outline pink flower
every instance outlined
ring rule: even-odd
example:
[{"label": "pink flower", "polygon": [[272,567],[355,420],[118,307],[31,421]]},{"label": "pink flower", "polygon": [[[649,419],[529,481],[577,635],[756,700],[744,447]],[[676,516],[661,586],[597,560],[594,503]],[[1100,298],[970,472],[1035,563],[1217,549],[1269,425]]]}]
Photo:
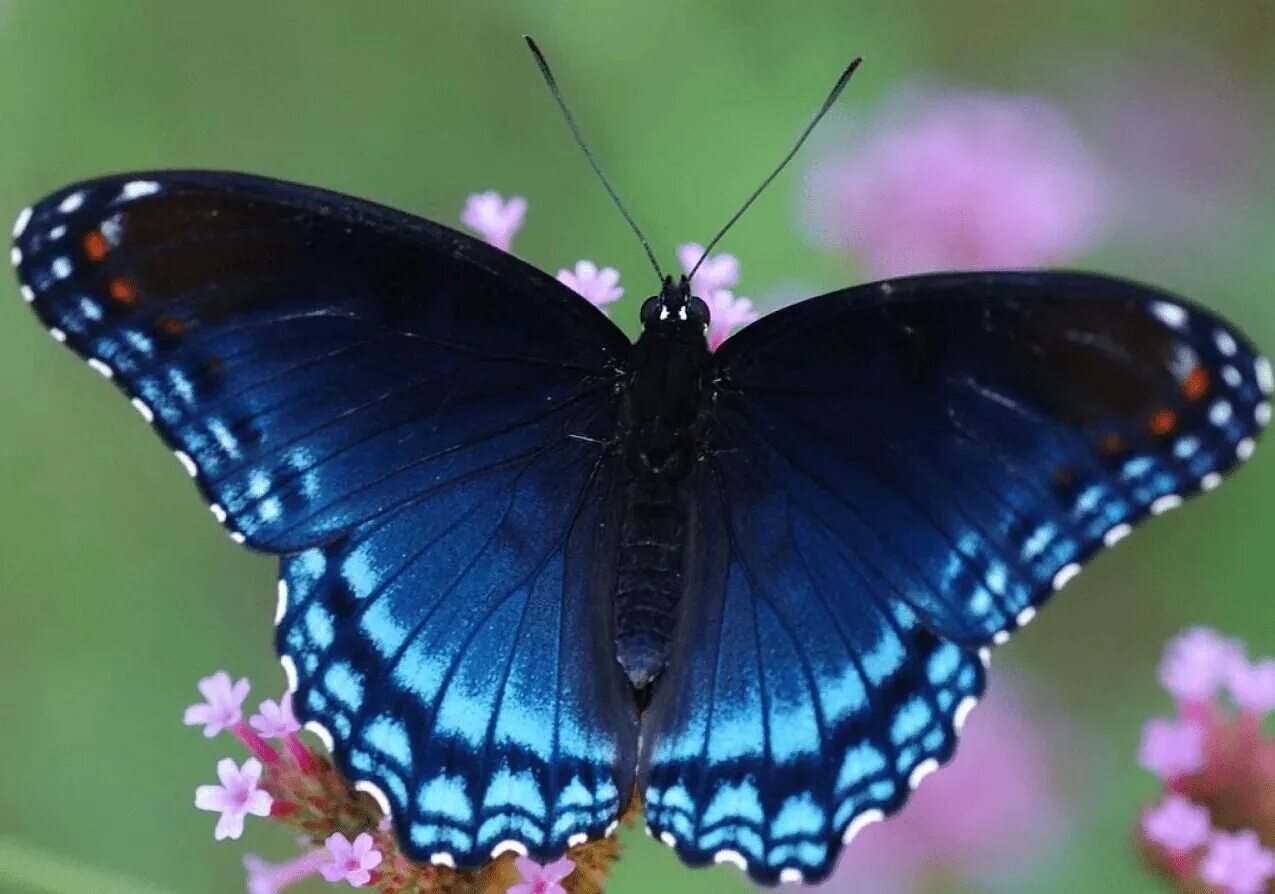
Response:
[{"label": "pink flower", "polygon": [[1238,707],[1247,714],[1259,717],[1275,709],[1275,659],[1265,659],[1251,664],[1245,661],[1235,661],[1231,666],[1227,681],[1227,688]]},{"label": "pink flower", "polygon": [[462,223],[492,245],[509,252],[512,238],[522,226],[527,208],[527,200],[519,196],[512,197],[506,202],[498,192],[493,190],[469,195],[460,216]]},{"label": "pink flower", "polygon": [[334,833],[326,839],[325,846],[331,861],[324,864],[320,871],[326,881],[334,883],[344,880],[354,887],[362,887],[371,880],[371,871],[381,863],[382,853],[373,847],[373,837],[366,832],[358,835],[352,843],[341,833]]},{"label": "pink flower", "polygon": [[327,850],[315,849],[284,864],[270,864],[252,854],[244,855],[243,864],[247,874],[247,894],[278,894],[284,889],[320,872],[321,868],[329,862],[331,857]]},{"label": "pink flower", "polygon": [[1142,829],[1147,839],[1161,846],[1171,853],[1186,853],[1205,843],[1211,831],[1209,813],[1207,809],[1175,794],[1170,794],[1157,806],[1145,812],[1142,819]]},{"label": "pink flower", "polygon": [[[692,294],[703,299],[707,302],[712,294],[721,289],[733,289],[739,282],[739,263],[735,256],[723,253],[705,258],[691,281]],[[678,246],[677,255],[684,272],[688,275],[703,255],[703,246],[697,243],[689,243]]]},{"label": "pink flower", "polygon": [[1108,212],[1103,199],[1109,191],[1095,159],[1054,107],[1039,99],[970,92],[908,96],[889,107],[875,131],[851,154],[832,157],[813,165],[807,177],[806,224],[819,243],[854,252],[872,275],[888,276],[937,270],[1044,266],[1070,259],[1089,247]]},{"label": "pink flower", "polygon": [[1209,849],[1200,866],[1200,875],[1206,882],[1221,887],[1230,894],[1262,894],[1267,882],[1275,876],[1275,853],[1263,848],[1256,834],[1248,829],[1233,834],[1221,833],[1215,834]]},{"label": "pink flower", "polygon": [[507,894],[566,894],[565,889],[558,883],[570,875],[575,867],[575,863],[566,856],[544,867],[527,857],[518,857],[515,861],[515,866],[523,878],[523,882],[509,887]]},{"label": "pink flower", "polygon": [[576,263],[574,270],[559,269],[556,279],[581,295],[596,307],[600,308],[617,300],[623,296],[624,289],[618,286],[620,275],[616,269],[610,267],[598,268],[592,261],[582,260]]},{"label": "pink flower", "polygon": [[259,713],[252,715],[249,720],[251,727],[264,737],[269,738],[285,739],[289,735],[297,733],[301,728],[293,713],[290,693],[285,693],[278,703],[268,699],[263,701],[259,707]]},{"label": "pink flower", "polygon": [[1237,641],[1226,639],[1212,629],[1197,627],[1186,630],[1167,645],[1158,672],[1160,682],[1168,692],[1181,702],[1199,702],[1209,699],[1228,678],[1233,665],[1244,658],[1244,649]]},{"label": "pink flower", "polygon": [[981,888],[981,884],[959,884],[958,878],[1014,890],[1013,880],[1038,871],[1061,840],[1066,824],[1059,802],[1053,762],[1058,734],[1030,710],[1017,693],[1000,682],[967,720],[955,758],[920,787],[897,817],[868,827],[848,846],[831,878],[821,887],[828,892],[862,891],[874,894],[908,894],[921,888],[933,873],[945,882],[934,890]]},{"label": "pink flower", "polygon": [[200,680],[196,686],[207,701],[189,706],[184,713],[184,723],[189,726],[204,725],[204,736],[211,738],[226,729],[231,729],[242,720],[242,706],[251,686],[246,678],[232,684],[229,674],[222,669],[211,675]]},{"label": "pink flower", "polygon": [[215,840],[238,839],[242,834],[247,814],[265,817],[270,814],[273,801],[269,794],[258,788],[262,772],[262,764],[254,758],[247,759],[241,768],[232,759],[226,758],[218,762],[217,770],[221,785],[204,785],[197,788],[195,796],[195,805],[198,809],[219,812],[220,816],[215,829]]},{"label": "pink flower", "polygon": [[1169,780],[1198,772],[1204,766],[1206,737],[1204,729],[1192,720],[1173,720],[1154,718],[1144,724],[1138,759],[1141,765],[1164,779]]},{"label": "pink flower", "polygon": [[710,351],[716,351],[734,330],[757,320],[759,316],[749,299],[735,297],[728,289],[719,289],[704,299],[710,308],[710,322],[708,338]]}]

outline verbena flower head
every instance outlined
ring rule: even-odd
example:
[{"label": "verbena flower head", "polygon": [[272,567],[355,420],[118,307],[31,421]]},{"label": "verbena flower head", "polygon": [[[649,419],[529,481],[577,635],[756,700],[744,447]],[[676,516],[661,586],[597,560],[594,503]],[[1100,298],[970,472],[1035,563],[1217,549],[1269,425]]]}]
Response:
[{"label": "verbena flower head", "polygon": [[621,298],[625,290],[618,285],[621,274],[613,267],[598,268],[592,261],[582,260],[577,262],[573,270],[559,269],[556,279],[585,298],[596,307],[601,308]]},{"label": "verbena flower head", "polygon": [[527,200],[519,195],[506,200],[495,190],[469,195],[460,215],[462,223],[492,245],[505,251],[509,251],[513,237],[522,227],[527,209]]},{"label": "verbena flower head", "polygon": [[[692,294],[703,299],[710,308],[710,324],[708,336],[710,350],[716,351],[732,332],[760,318],[750,299],[736,296],[732,290],[739,282],[739,261],[731,254],[720,254],[706,257],[691,281]],[[689,274],[703,255],[703,246],[697,243],[687,243],[678,247],[677,254],[684,273]]]},{"label": "verbena flower head", "polygon": [[1160,680],[1178,705],[1177,720],[1155,719],[1146,723],[1138,760],[1163,780],[1166,790],[1159,804],[1144,809],[1136,832],[1147,864],[1185,894],[1207,891],[1211,894],[1268,894],[1275,870],[1275,737],[1264,733],[1264,722],[1275,706],[1275,662],[1265,658],[1251,663],[1245,658],[1243,645],[1204,628],[1190,629],[1169,643],[1159,670]]},{"label": "verbena flower head", "polygon": [[321,867],[320,871],[325,880],[335,883],[344,880],[354,887],[362,887],[371,880],[372,872],[382,861],[382,853],[375,848],[372,836],[367,833],[361,833],[352,842],[339,832],[329,836],[325,842],[325,847],[332,860]]},{"label": "verbena flower head", "polygon": [[242,718],[242,705],[250,690],[249,682],[245,678],[232,683],[230,675],[225,670],[220,670],[198,681],[197,688],[206,701],[189,706],[184,713],[184,723],[189,726],[202,725],[205,737],[211,738],[241,722]]},{"label": "verbena flower head", "polygon": [[544,866],[526,857],[519,857],[514,863],[523,880],[509,888],[508,894],[568,894],[560,883],[574,871],[575,863],[566,857]]},{"label": "verbena flower head", "polygon": [[197,788],[195,796],[195,806],[201,810],[220,812],[214,835],[217,840],[236,839],[242,835],[246,816],[250,814],[264,817],[270,814],[273,800],[268,793],[259,788],[263,768],[260,762],[253,758],[248,758],[241,767],[228,757],[218,762],[216,769],[221,785],[202,785]]},{"label": "verbena flower head", "polygon": [[1093,244],[1109,213],[1106,179],[1093,156],[1054,106],[1037,98],[957,91],[907,95],[890,103],[860,145],[814,163],[806,178],[805,224],[813,237],[826,246],[854,253],[871,276],[890,276],[939,270],[1046,266],[1072,259]]},{"label": "verbena flower head", "polygon": [[828,892],[861,891],[876,894],[902,894],[926,888],[928,882],[942,880],[941,890],[995,884],[1012,888],[1011,881],[1037,869],[1061,843],[1067,824],[1055,777],[1053,734],[1041,731],[1050,722],[1032,710],[1021,695],[998,680],[996,687],[967,719],[956,755],[948,766],[925,781],[899,813],[888,821],[868,827],[847,847],[832,877],[820,887]]}]

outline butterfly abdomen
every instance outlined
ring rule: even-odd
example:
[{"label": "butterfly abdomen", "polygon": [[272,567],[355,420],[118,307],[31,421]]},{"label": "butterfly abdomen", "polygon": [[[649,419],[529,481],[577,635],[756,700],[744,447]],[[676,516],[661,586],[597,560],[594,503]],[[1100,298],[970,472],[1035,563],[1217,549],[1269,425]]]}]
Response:
[{"label": "butterfly abdomen", "polygon": [[616,655],[635,688],[644,688],[656,677],[666,662],[669,643],[673,635],[684,580],[686,501],[678,484],[658,481],[631,481],[625,488],[625,510],[621,521],[617,571],[616,610]]}]

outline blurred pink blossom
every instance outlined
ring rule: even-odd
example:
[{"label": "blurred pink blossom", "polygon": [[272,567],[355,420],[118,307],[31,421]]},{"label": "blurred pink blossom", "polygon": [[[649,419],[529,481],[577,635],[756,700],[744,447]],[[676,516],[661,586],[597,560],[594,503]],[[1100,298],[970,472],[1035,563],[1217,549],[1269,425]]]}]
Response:
[{"label": "blurred pink blossom", "polygon": [[599,309],[621,298],[625,290],[618,285],[621,274],[613,267],[598,268],[592,261],[582,260],[577,262],[573,270],[560,269],[557,274],[558,281],[571,288]]},{"label": "blurred pink blossom", "polygon": [[249,854],[244,856],[243,863],[247,876],[247,894],[278,894],[286,888],[318,874],[322,866],[330,862],[331,856],[326,849],[315,849],[283,864],[270,864],[255,855]]},{"label": "blurred pink blossom", "polygon": [[228,757],[218,761],[217,771],[221,785],[203,785],[196,788],[195,805],[198,809],[221,813],[215,829],[215,840],[236,839],[242,835],[246,816],[250,814],[263,817],[270,815],[273,800],[269,794],[259,788],[263,768],[261,763],[254,758],[247,759],[241,767]]},{"label": "blurred pink blossom", "polygon": [[1227,689],[1238,707],[1247,714],[1261,717],[1275,709],[1275,659],[1266,659],[1251,663],[1244,661],[1237,661],[1231,666],[1227,681]]},{"label": "blurred pink blossom", "polygon": [[517,195],[506,200],[496,191],[490,190],[485,192],[468,195],[460,216],[462,223],[492,245],[505,251],[509,251],[513,237],[522,227],[527,209],[527,200]]},{"label": "blurred pink blossom", "polygon": [[278,702],[267,699],[260,704],[258,713],[249,718],[250,726],[263,737],[283,739],[299,731],[301,726],[293,714],[291,699],[291,693],[285,693]]},{"label": "blurred pink blossom", "polygon": [[560,882],[568,877],[575,870],[575,862],[565,857],[543,866],[527,857],[518,857],[515,862],[515,866],[524,881],[508,888],[508,894],[567,894]]},{"label": "blurred pink blossom", "polygon": [[1144,724],[1138,760],[1141,765],[1166,781],[1197,772],[1205,765],[1205,729],[1198,723],[1192,720],[1172,720],[1161,718],[1153,718]]},{"label": "blurred pink blossom", "polygon": [[[736,257],[730,254],[723,253],[706,257],[691,281],[692,294],[707,301],[710,294],[722,289],[732,289],[739,284],[740,266]],[[684,272],[689,275],[691,271],[703,256],[704,247],[697,243],[688,243],[678,246],[677,253],[679,262]]]},{"label": "blurred pink blossom", "polygon": [[1111,215],[1110,187],[1098,162],[1055,107],[1037,98],[955,91],[904,96],[889,105],[865,140],[858,147],[816,162],[807,173],[804,209],[808,229],[822,245],[852,251],[870,274],[882,277],[947,269],[1026,268],[1058,264],[1078,256],[1093,244]]},{"label": "blurred pink blossom", "polygon": [[710,322],[708,338],[710,351],[716,351],[733,332],[759,319],[759,315],[755,310],[751,301],[746,298],[737,298],[729,289],[718,289],[704,299],[710,308]]},{"label": "blurred pink blossom", "polygon": [[1182,796],[1170,794],[1160,804],[1144,813],[1142,821],[1142,830],[1147,839],[1163,847],[1171,853],[1186,853],[1205,843],[1209,838],[1211,831],[1208,808],[1194,804]]},{"label": "blurred pink blossom", "polygon": [[200,680],[196,687],[205,698],[205,702],[192,705],[185,710],[184,725],[193,726],[202,725],[205,737],[211,738],[226,729],[231,729],[242,721],[242,705],[250,690],[248,679],[241,679],[233,683],[228,673],[222,669]]},{"label": "blurred pink blossom", "polygon": [[1207,882],[1219,886],[1231,894],[1261,894],[1265,891],[1267,882],[1275,877],[1275,853],[1263,847],[1256,834],[1248,829],[1233,834],[1216,833],[1200,866],[1200,875]]},{"label": "blurred pink blossom", "polygon": [[1181,703],[1207,700],[1227,681],[1234,663],[1244,660],[1244,648],[1237,641],[1224,638],[1211,629],[1196,627],[1185,631],[1169,642],[1159,666],[1158,675],[1161,685]]},{"label": "blurred pink blossom", "polygon": [[1059,844],[1066,825],[1055,782],[1052,738],[1018,693],[1001,683],[969,717],[953,761],[924,782],[897,816],[865,829],[845,851],[832,877],[818,888],[831,892],[871,892],[875,894],[904,894],[922,887],[927,878],[949,873],[984,882],[1016,876],[1040,865]]},{"label": "blurred pink blossom", "polygon": [[369,833],[361,833],[352,842],[340,833],[334,833],[325,840],[325,847],[330,860],[320,867],[320,872],[328,882],[334,883],[344,880],[354,887],[362,887],[371,880],[371,871],[381,864],[382,853],[374,847],[374,840]]}]

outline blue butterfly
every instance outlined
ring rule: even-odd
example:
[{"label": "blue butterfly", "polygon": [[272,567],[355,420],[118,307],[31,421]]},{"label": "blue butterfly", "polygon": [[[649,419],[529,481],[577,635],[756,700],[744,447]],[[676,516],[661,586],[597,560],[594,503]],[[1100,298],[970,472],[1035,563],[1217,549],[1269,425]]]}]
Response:
[{"label": "blue butterfly", "polygon": [[575,293],[516,258],[435,223],[317,189],[235,174],[168,172],[110,177],[70,186],[20,215],[12,255],[23,294],[49,332],[121,388],[171,448],[233,539],[281,557],[276,638],[298,714],[329,741],[339,769],[384,803],[407,854],[436,864],[472,868],[507,850],[546,859],[613,830],[632,797],[640,798],[650,831],[688,863],[735,862],[761,883],[822,879],[856,831],[898,810],[918,783],[952,755],[963,722],[983,691],[988,657],[1094,554],[1141,522],[1212,486],[1249,453],[1270,415],[1271,367],[1237,331],[1207,311],[1156,289],[1084,273],[979,273],[918,276],[853,287],[774,312],[709,353],[705,339],[708,309],[684,280],[667,279],[643,307],[636,343]]}]

